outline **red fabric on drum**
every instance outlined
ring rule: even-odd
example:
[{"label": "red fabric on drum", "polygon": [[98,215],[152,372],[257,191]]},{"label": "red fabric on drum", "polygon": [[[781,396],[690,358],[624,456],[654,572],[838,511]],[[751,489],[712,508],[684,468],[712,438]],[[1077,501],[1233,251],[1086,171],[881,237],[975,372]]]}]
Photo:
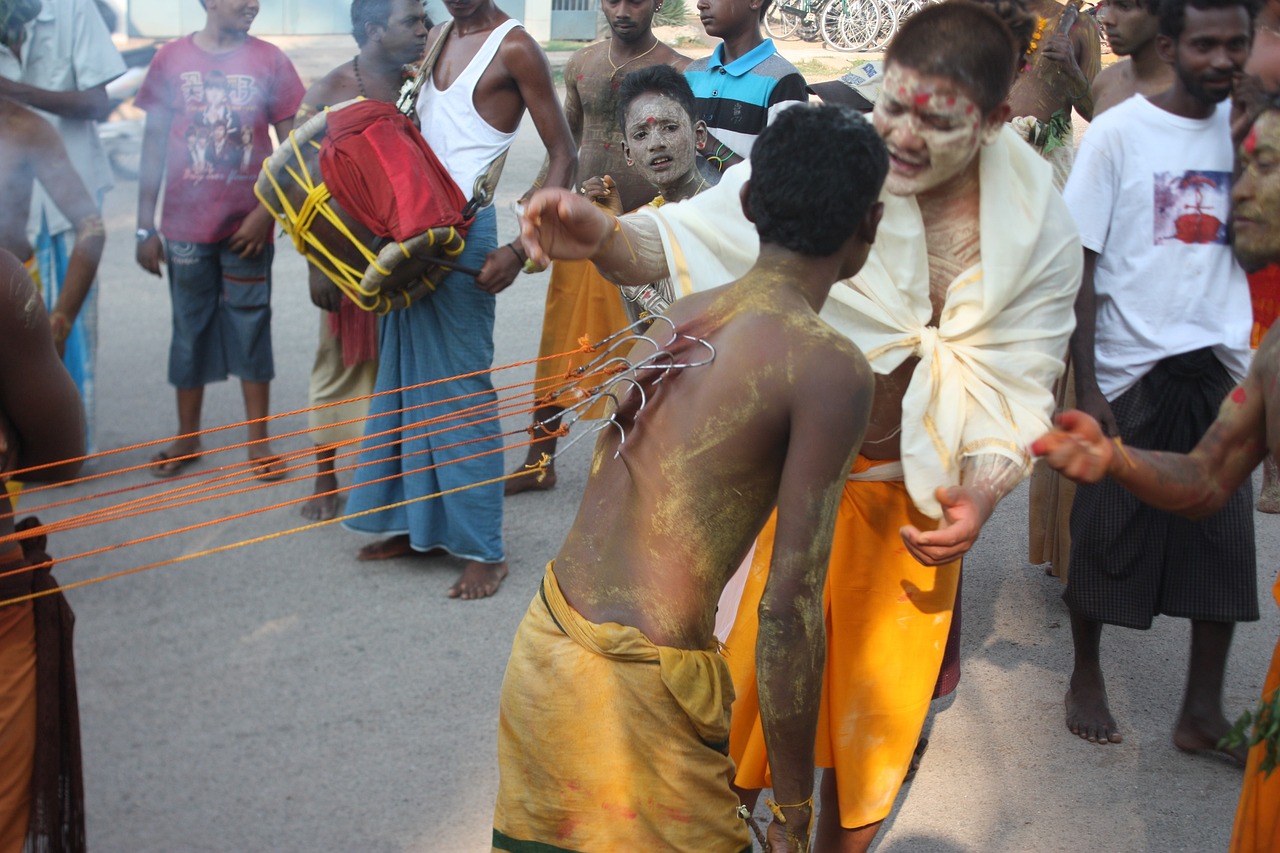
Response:
[{"label": "red fabric on drum", "polygon": [[391,238],[401,242],[436,227],[464,225],[462,211],[468,201],[413,124],[391,104],[374,100],[363,100],[328,113],[327,132],[319,154],[320,171],[331,195],[348,213],[379,236]]}]

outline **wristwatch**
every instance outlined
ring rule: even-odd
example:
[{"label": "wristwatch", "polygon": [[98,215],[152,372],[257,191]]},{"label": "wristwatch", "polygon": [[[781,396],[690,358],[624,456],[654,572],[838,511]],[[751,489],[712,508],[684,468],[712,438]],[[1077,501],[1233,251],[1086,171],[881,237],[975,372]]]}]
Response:
[{"label": "wristwatch", "polygon": [[158,232],[153,228],[140,228],[136,230],[136,239],[138,243],[142,243],[148,240]]}]

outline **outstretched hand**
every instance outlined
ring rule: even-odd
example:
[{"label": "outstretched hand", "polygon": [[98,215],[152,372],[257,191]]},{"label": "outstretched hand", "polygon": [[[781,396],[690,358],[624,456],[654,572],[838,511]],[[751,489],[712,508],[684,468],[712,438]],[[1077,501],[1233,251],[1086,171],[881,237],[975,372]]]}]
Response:
[{"label": "outstretched hand", "polygon": [[984,491],[962,485],[949,487],[939,487],[934,494],[943,508],[943,524],[935,530],[924,532],[911,525],[901,527],[900,533],[909,552],[923,565],[942,565],[962,557],[973,545],[994,508],[992,500]]},{"label": "outstretched hand", "polygon": [[616,220],[584,196],[562,188],[544,188],[535,192],[524,206],[520,219],[520,238],[528,258],[538,265],[547,266],[553,259],[574,260],[590,258],[601,248],[613,230]]},{"label": "outstretched hand", "polygon": [[1093,417],[1079,410],[1068,410],[1055,418],[1056,428],[1031,444],[1032,453],[1043,458],[1053,468],[1072,480],[1084,483],[1096,483],[1105,476],[1113,459],[1115,449],[1112,443],[1103,433],[1099,424]]}]

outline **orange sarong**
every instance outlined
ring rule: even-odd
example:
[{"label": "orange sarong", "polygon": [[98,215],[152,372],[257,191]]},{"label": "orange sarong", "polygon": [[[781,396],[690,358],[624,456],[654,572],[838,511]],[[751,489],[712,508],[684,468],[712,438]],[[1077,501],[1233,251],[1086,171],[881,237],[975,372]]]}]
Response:
[{"label": "orange sarong", "polygon": [[22,853],[27,836],[36,740],[36,657],[35,624],[31,602],[0,607],[0,853]]},{"label": "orange sarong", "polygon": [[[1269,777],[1261,771],[1260,765],[1264,755],[1265,744],[1258,744],[1250,750],[1244,776],[1244,782],[1235,819],[1230,848],[1231,853],[1271,853],[1280,849],[1280,769],[1274,770]],[[1271,697],[1280,686],[1280,642],[1278,640],[1262,693],[1263,698]],[[1276,602],[1280,606],[1280,577],[1272,591]]]},{"label": "orange sarong", "polygon": [[[847,482],[838,513],[824,600],[827,638],[827,656],[815,754],[817,765],[836,769],[842,826],[853,829],[887,818],[907,771],[938,677],[951,621],[961,561],[938,567],[924,567],[909,554],[897,531],[906,524],[932,530],[938,523],[916,510],[902,482]],[[736,783],[746,789],[772,786],[759,714],[755,664],[758,611],[772,555],[776,513],[761,532],[733,630],[724,644],[737,698],[733,706],[730,753],[738,766]],[[856,474],[879,464],[859,456],[853,469]]]},{"label": "orange sarong", "polygon": [[[597,343],[629,325],[619,288],[602,277],[591,261],[568,261],[558,260],[553,263],[547,292],[539,356],[544,357],[577,349],[580,345],[579,339],[584,337],[591,343]],[[535,375],[539,392],[550,388],[568,372],[588,363],[596,357],[596,353],[584,353],[538,362]],[[570,387],[555,398],[554,405],[566,408],[575,401],[574,391],[579,388],[589,390],[599,384],[602,377],[591,377]],[[594,406],[590,417],[603,416],[600,406]]]}]

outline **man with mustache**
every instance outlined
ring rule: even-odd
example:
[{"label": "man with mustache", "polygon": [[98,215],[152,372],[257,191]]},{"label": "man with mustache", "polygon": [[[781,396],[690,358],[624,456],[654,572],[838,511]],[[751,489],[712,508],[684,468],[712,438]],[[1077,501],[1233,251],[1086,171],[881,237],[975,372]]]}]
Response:
[{"label": "man with mustache", "polygon": [[[1094,420],[1079,411],[1064,413],[1055,430],[1032,445],[1053,468],[1082,483],[1094,483],[1108,475],[1136,496],[1155,507],[1190,518],[1203,518],[1217,511],[1249,481],[1250,474],[1266,454],[1280,451],[1280,434],[1270,414],[1275,411],[1277,374],[1280,369],[1280,334],[1273,329],[1262,342],[1244,380],[1225,399],[1216,419],[1189,455],[1132,449],[1120,453]],[[1243,264],[1254,267],[1280,260],[1280,172],[1274,165],[1280,157],[1280,102],[1270,101],[1246,137],[1241,152],[1242,171],[1232,190],[1235,253]],[[1273,762],[1278,741],[1274,733],[1264,740],[1255,736],[1266,729],[1265,718],[1276,713],[1277,690],[1280,686],[1280,642],[1263,687],[1263,710],[1250,750],[1230,848],[1233,853],[1259,853],[1280,849],[1280,773],[1267,772],[1268,751]],[[1280,580],[1273,593],[1280,605]],[[1215,566],[1204,566],[1205,574],[1213,576]]]},{"label": "man with mustache", "polygon": [[[1251,313],[1247,283],[1228,242],[1226,221],[1233,166],[1228,97],[1249,53],[1253,9],[1240,0],[1169,0],[1161,3],[1158,50],[1176,73],[1173,87],[1153,97],[1134,97],[1097,118],[1087,133],[1064,195],[1080,230],[1085,252],[1085,271],[1077,307],[1079,325],[1072,340],[1078,407],[1099,420],[1105,433],[1141,448],[1188,452],[1213,421],[1223,397],[1248,368]],[[1093,743],[1120,743],[1121,733],[1109,709],[1100,659],[1100,640],[1103,623],[1146,630],[1158,613],[1192,619],[1191,659],[1183,705],[1173,733],[1174,745],[1189,752],[1213,751],[1229,727],[1222,712],[1222,681],[1235,622],[1258,619],[1253,522],[1248,489],[1237,490],[1214,517],[1193,523],[1147,509],[1113,482],[1079,487],[1071,515],[1071,570],[1064,598],[1071,612],[1075,662],[1066,699],[1066,724],[1072,732]],[[1243,761],[1242,749],[1228,754]]]}]

